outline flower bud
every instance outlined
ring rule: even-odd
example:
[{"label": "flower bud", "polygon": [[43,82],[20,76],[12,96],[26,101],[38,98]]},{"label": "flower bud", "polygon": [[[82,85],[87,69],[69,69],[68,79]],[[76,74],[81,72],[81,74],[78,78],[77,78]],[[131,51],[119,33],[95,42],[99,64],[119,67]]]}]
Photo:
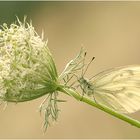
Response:
[{"label": "flower bud", "polygon": [[0,31],[0,97],[3,101],[16,102],[21,102],[31,100],[39,97],[44,95],[45,94],[55,92],[58,86],[58,76],[54,61],[50,52],[47,46],[47,42],[43,41],[36,32],[31,24],[25,23],[27,22],[22,23],[18,20],[18,24],[11,24],[9,28],[6,24],[3,24],[3,25]]}]

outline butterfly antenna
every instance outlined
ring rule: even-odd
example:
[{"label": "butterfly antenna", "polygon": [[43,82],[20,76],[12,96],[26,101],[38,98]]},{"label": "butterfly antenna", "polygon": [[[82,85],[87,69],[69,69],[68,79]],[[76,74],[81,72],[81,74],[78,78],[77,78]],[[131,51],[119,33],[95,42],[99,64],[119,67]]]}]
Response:
[{"label": "butterfly antenna", "polygon": [[[83,62],[83,66],[84,68],[85,63],[85,59],[87,54],[87,52],[85,52]],[[84,74],[84,69],[83,67],[82,70],[81,76],[85,75]]]},{"label": "butterfly antenna", "polygon": [[91,61],[88,63],[86,68],[84,72],[83,71],[83,76],[84,76],[88,69],[90,65],[95,58],[96,57],[92,57]]}]

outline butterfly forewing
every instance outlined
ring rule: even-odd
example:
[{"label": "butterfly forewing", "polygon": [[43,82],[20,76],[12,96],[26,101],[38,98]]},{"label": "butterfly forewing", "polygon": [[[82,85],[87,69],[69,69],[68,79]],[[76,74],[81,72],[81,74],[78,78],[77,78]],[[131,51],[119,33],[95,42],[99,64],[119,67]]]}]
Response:
[{"label": "butterfly forewing", "polygon": [[122,113],[132,113],[138,111],[140,108],[140,65],[135,65],[137,66],[129,66],[116,68],[108,70],[105,71],[98,74],[93,78],[92,83],[94,87],[94,95],[97,102],[101,104],[105,105],[113,109]]}]

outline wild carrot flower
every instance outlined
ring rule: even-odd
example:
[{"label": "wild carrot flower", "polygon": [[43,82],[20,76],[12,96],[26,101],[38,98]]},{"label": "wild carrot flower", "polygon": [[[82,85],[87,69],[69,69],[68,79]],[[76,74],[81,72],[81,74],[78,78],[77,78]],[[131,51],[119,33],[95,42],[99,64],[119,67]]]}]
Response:
[{"label": "wild carrot flower", "polygon": [[1,25],[0,36],[0,98],[5,101],[14,102],[19,102],[31,100],[41,96],[45,94],[54,92],[57,88],[58,83],[57,80],[58,76],[56,68],[51,54],[47,46],[47,42],[43,41],[36,32],[31,24],[25,23],[27,22],[22,23],[18,20],[18,24],[11,24],[9,28],[5,23],[2,27]]}]

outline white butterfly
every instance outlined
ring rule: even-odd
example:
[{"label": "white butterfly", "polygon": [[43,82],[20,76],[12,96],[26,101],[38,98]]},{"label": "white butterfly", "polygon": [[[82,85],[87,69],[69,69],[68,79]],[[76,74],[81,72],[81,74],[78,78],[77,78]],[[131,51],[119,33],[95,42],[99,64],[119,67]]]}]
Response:
[{"label": "white butterfly", "polygon": [[[137,111],[140,110],[140,65],[133,65],[114,68],[101,72],[90,79],[88,79],[84,78],[85,73],[87,70],[90,64],[94,58],[89,62],[87,66],[85,71],[83,71],[83,67],[85,67],[85,56],[86,54],[82,48],[80,52],[77,56],[77,57],[69,62],[62,73],[61,76],[66,84],[69,82],[71,78],[75,75],[77,79],[75,82],[74,81],[74,85],[77,81],[78,80],[80,86],[83,92],[83,96],[88,95],[86,96],[93,97],[94,101],[99,104],[102,104],[112,109],[121,113],[132,113]],[[77,74],[82,68],[82,73],[81,75]],[[72,83],[69,87],[73,87]]]},{"label": "white butterfly", "polygon": [[137,111],[140,110],[140,65],[134,65],[130,66],[127,66],[109,69],[110,70],[106,70],[96,75],[91,79],[93,80],[88,80],[83,77],[79,78],[79,80],[78,80],[84,93],[85,93],[89,96],[93,96],[96,102],[97,103],[102,104],[115,110],[121,113],[132,113]]}]

